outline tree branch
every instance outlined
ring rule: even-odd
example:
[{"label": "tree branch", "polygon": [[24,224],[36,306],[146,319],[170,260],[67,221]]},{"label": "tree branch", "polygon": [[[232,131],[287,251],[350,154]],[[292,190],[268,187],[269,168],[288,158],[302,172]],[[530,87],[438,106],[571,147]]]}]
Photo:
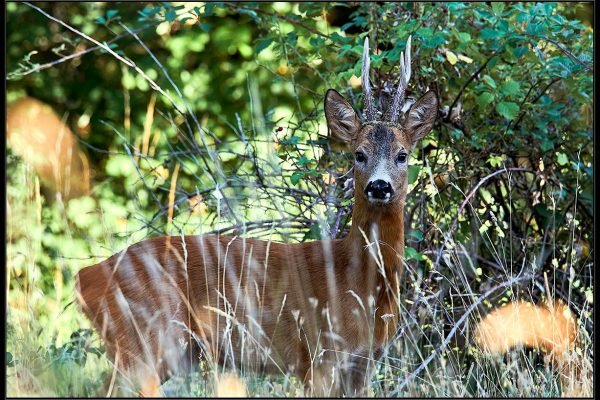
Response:
[{"label": "tree branch", "polygon": [[564,53],[583,67],[587,71],[593,72],[593,66],[588,65],[560,43],[553,39],[541,36],[524,33],[530,37],[539,39],[544,40],[553,44],[558,48]]},{"label": "tree branch", "polygon": [[[85,49],[85,50],[68,55],[54,61],[39,65],[27,70],[14,75],[24,76],[33,73],[38,72],[42,70],[47,69],[59,64],[75,58],[80,57],[86,54],[97,50],[103,48],[102,46],[98,45]],[[104,43],[107,45],[109,45],[118,41],[125,37],[132,35],[129,31],[118,36]],[[134,33],[138,33],[143,31],[151,27],[155,26],[155,24],[149,24],[137,29],[131,31]]]},{"label": "tree branch", "polygon": [[140,68],[131,60],[127,59],[113,51],[106,43],[102,43],[69,25],[63,21],[50,15],[40,8],[28,2],[22,3],[36,10],[49,19],[60,24],[78,35],[95,44],[100,48],[101,48],[126,65],[132,68],[142,76],[150,85],[150,87],[164,96],[171,102],[173,107],[177,110],[177,112],[183,115],[184,114],[179,108],[173,99],[153,80]]},{"label": "tree branch", "polygon": [[399,395],[402,390],[422,371],[440,354],[449,343],[458,330],[467,320],[470,315],[484,300],[498,290],[504,288],[509,287],[521,282],[532,278],[532,275],[526,275],[518,276],[507,281],[492,288],[478,298],[477,301],[472,304],[455,324],[444,340],[427,359],[424,360],[413,372],[408,374],[407,378],[402,382],[400,384],[395,391],[391,393],[390,397],[395,397]]},{"label": "tree branch", "polygon": [[454,107],[455,107],[458,101],[462,95],[465,90],[470,84],[483,70],[494,56],[498,53],[496,49],[492,54],[481,66],[475,73],[474,72],[460,90],[453,102],[449,108],[448,113],[447,115],[450,116]]},{"label": "tree branch", "polygon": [[488,180],[500,174],[508,172],[519,172],[536,173],[532,170],[527,168],[521,168],[514,167],[510,168],[505,168],[494,172],[486,176],[478,182],[476,186],[472,189],[461,204],[447,234],[444,238],[443,242],[439,249],[433,269],[433,270],[437,270],[441,256],[443,250],[449,237],[452,233],[456,227],[459,217],[462,213],[464,209],[471,199],[477,192],[482,185]]}]

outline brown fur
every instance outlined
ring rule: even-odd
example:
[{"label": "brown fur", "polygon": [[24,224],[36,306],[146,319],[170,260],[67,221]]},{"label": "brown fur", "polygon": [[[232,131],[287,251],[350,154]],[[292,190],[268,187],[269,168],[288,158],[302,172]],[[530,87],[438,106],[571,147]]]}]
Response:
[{"label": "brown fur", "polygon": [[[315,349],[322,348],[354,353],[359,357],[372,357],[395,330],[395,317],[387,322],[380,316],[394,312],[394,305],[400,249],[381,248],[389,280],[382,279],[360,233],[355,232],[344,240],[295,244],[270,243],[263,241],[224,236],[172,237],[151,239],[137,244],[99,264],[83,269],[78,276],[78,289],[84,309],[106,342],[109,355],[114,359],[118,353],[120,369],[126,375],[145,381],[157,373],[162,381],[176,371],[182,360],[191,357],[193,362],[201,353],[197,340],[206,354],[224,364],[239,366],[242,339],[236,328],[226,334],[227,319],[210,309],[227,310],[217,290],[224,294],[232,309],[226,311],[247,328],[258,344],[249,343],[246,356],[251,370],[270,373],[293,371],[308,382]],[[229,334],[237,356],[232,360],[218,340]],[[334,353],[326,353],[320,364],[322,371],[335,365],[337,358]],[[398,245],[402,243],[401,237],[388,227],[382,236]],[[185,351],[177,352],[180,337],[187,341],[190,347]],[[261,359],[264,348],[271,349],[270,359]],[[369,294],[377,298],[374,309],[369,307]],[[248,315],[260,323],[260,330],[255,329]],[[363,313],[362,308],[350,290],[356,294],[366,309]],[[402,226],[402,218],[394,218],[389,221]],[[361,384],[367,369],[363,366],[359,379]],[[199,337],[191,339],[187,328]],[[119,292],[125,301],[119,304]]]},{"label": "brown fur", "polygon": [[[106,342],[108,353],[124,376],[141,384],[143,395],[156,394],[157,384],[181,368],[182,362],[193,364],[200,357],[228,366],[269,373],[294,372],[305,382],[308,395],[358,395],[369,382],[372,365],[396,330],[398,285],[404,247],[403,212],[407,183],[406,165],[396,164],[397,150],[410,151],[425,129],[430,130],[436,115],[427,126],[418,125],[413,132],[394,126],[363,126],[353,109],[335,92],[329,91],[325,106],[329,125],[335,135],[347,131],[346,139],[354,152],[359,147],[370,154],[371,166],[355,172],[356,198],[350,235],[343,239],[295,244],[285,244],[228,236],[162,237],[138,243],[98,264],[81,270],[78,275],[78,293],[83,309]],[[363,189],[378,165],[388,166],[395,193],[387,203],[370,201]],[[436,100],[419,109],[419,102],[412,107],[420,113],[438,112]]]},{"label": "brown fur", "polygon": [[479,323],[475,331],[475,342],[485,353],[494,355],[503,354],[513,348],[522,347],[539,349],[547,353],[545,359],[555,367],[559,374],[563,389],[562,397],[590,397],[590,386],[588,380],[590,364],[584,356],[573,351],[576,344],[578,331],[577,324],[573,314],[568,306],[559,301],[548,304],[536,305],[523,301],[516,301],[497,308],[485,316]]}]

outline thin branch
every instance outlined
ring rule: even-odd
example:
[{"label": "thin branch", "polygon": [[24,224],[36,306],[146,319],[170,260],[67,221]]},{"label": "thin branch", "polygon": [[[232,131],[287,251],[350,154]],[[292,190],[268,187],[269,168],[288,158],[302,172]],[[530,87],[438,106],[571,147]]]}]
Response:
[{"label": "thin branch", "polygon": [[470,84],[485,68],[492,58],[496,55],[498,51],[496,49],[492,54],[480,67],[475,73],[474,72],[460,90],[453,102],[449,108],[448,112],[448,116],[450,116],[454,107],[455,107],[458,101],[459,100],[463,93]]},{"label": "thin branch", "polygon": [[[44,64],[38,65],[28,70],[27,70],[14,75],[23,76],[56,66],[57,65],[75,58],[77,58],[102,48],[104,47],[97,45],[61,58]],[[128,32],[119,35],[110,40],[104,43],[108,45],[112,44],[132,34]],[[132,31],[134,33],[138,33],[156,25],[154,24],[149,24]]]},{"label": "thin branch", "polygon": [[80,36],[95,44],[100,48],[101,48],[126,65],[132,68],[137,72],[149,83],[152,88],[160,93],[168,99],[176,110],[181,114],[183,114],[174,101],[169,95],[140,68],[131,60],[125,58],[114,51],[105,43],[101,43],[93,38],[67,24],[61,20],[57,19],[40,8],[28,2],[22,3],[36,10],[49,19],[56,22]]},{"label": "thin branch", "polygon": [[512,172],[525,172],[534,174],[536,172],[530,169],[526,168],[511,167],[513,168],[505,168],[494,172],[486,176],[478,182],[476,186],[472,189],[460,206],[456,216],[453,221],[450,228],[450,233],[454,230],[458,221],[460,215],[473,196],[476,194],[479,189],[485,182],[493,177],[503,173]]},{"label": "thin branch", "polygon": [[452,233],[456,227],[459,217],[462,213],[464,209],[471,199],[477,192],[482,185],[491,178],[503,173],[512,172],[519,172],[536,173],[532,170],[527,168],[521,168],[513,167],[511,168],[505,168],[494,172],[486,176],[478,182],[476,186],[472,189],[461,204],[447,234],[445,237],[443,242],[439,249],[434,266],[433,270],[437,270],[441,256],[443,250],[446,244],[449,237]]},{"label": "thin branch", "polygon": [[499,289],[509,287],[532,278],[532,275],[528,275],[518,276],[511,279],[490,289],[481,296],[472,304],[455,324],[444,340],[427,359],[422,362],[413,372],[409,373],[407,378],[401,383],[395,391],[391,393],[391,397],[398,396],[403,389],[440,354],[444,350],[461,326],[466,322],[468,318],[483,301]]},{"label": "thin branch", "polygon": [[544,40],[553,44],[569,57],[581,65],[584,69],[588,71],[593,72],[593,66],[589,65],[580,59],[563,45],[555,40],[550,38],[544,37],[542,36],[525,33],[525,35],[530,37],[539,39]]},{"label": "thin branch", "polygon": [[[532,100],[531,104],[535,104],[547,91],[553,84],[561,80],[560,78],[555,78]],[[526,113],[525,111],[521,111],[521,112],[514,125],[512,129],[516,129],[519,125]],[[510,123],[508,127],[507,128],[507,132],[510,125]]]}]

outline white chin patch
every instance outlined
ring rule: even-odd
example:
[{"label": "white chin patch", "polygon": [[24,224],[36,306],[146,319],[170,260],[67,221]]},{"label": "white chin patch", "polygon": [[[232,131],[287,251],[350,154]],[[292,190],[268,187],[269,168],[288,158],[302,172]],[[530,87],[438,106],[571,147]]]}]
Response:
[{"label": "white chin patch", "polygon": [[371,197],[369,195],[368,199],[371,204],[376,204],[381,205],[389,203],[389,194],[385,196],[387,197],[383,199],[382,199]]}]

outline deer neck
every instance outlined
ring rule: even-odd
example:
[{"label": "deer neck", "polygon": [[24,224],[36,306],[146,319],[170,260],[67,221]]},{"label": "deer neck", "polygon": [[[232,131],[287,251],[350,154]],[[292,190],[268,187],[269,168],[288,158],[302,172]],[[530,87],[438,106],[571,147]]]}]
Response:
[{"label": "deer neck", "polygon": [[404,252],[404,232],[403,203],[399,202],[385,207],[376,207],[366,204],[366,200],[358,197],[354,208],[350,233],[346,239],[348,244],[353,250],[354,256],[360,258],[364,266],[369,269],[378,266],[383,262],[385,276],[380,277],[387,280],[391,284],[394,289],[397,285],[397,276],[401,271]]},{"label": "deer neck", "polygon": [[402,271],[402,260],[404,253],[404,232],[403,203],[398,203],[382,208],[377,208],[367,204],[365,199],[357,198],[353,212],[353,221],[350,233],[345,240],[353,260],[359,260],[360,264],[362,280],[361,284],[367,292],[375,295],[375,325],[374,334],[376,343],[381,346],[389,340],[395,334],[398,324],[398,312],[399,278]]}]

